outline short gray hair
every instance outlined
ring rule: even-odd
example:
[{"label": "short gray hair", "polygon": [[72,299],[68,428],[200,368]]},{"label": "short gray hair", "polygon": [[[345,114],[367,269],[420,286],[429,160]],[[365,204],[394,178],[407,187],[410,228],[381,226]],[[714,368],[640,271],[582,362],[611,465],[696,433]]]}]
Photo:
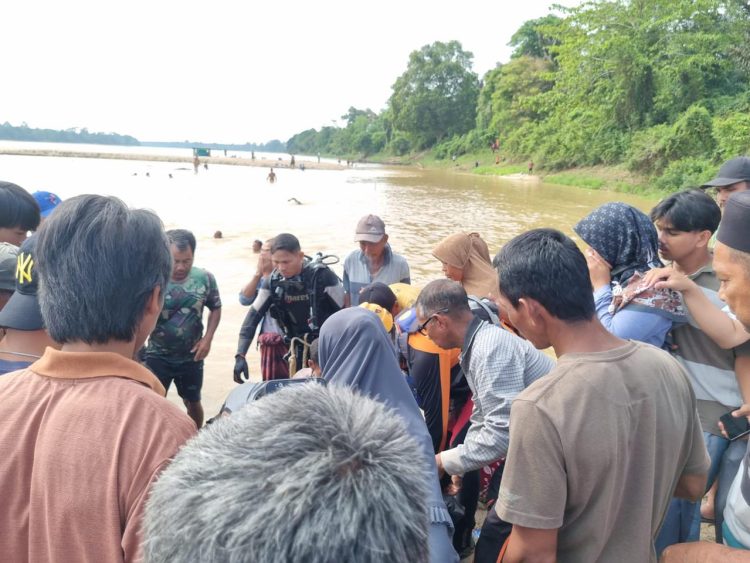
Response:
[{"label": "short gray hair", "polygon": [[283,390],[263,398],[212,424],[186,444],[153,486],[144,519],[146,561],[151,563],[208,561],[237,562],[297,562],[314,563],[355,561],[359,563],[422,562],[428,561],[428,539],[427,481],[431,478],[414,459],[419,447],[407,432],[404,420],[383,404],[344,387],[326,387],[313,383]]},{"label": "short gray hair", "polygon": [[88,343],[105,343],[111,340],[132,341],[145,311],[145,306],[155,287],[165,288],[171,272],[171,254],[161,221],[155,213],[146,210],[130,209],[118,198],[95,195],[82,195],[62,202],[40,228],[35,253],[40,282],[38,297],[43,320],[51,338],[60,343],[80,341]]},{"label": "short gray hair", "polygon": [[439,311],[447,310],[451,314],[459,313],[463,311],[470,312],[467,294],[465,290],[460,283],[447,279],[433,280],[425,286],[420,293],[415,305],[416,310],[419,315],[423,317],[428,317]]}]

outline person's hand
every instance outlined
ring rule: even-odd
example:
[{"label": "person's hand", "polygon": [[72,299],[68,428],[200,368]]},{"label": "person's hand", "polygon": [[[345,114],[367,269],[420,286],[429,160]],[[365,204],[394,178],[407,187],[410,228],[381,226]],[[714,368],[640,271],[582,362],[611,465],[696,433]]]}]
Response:
[{"label": "person's hand", "polygon": [[256,273],[263,277],[270,275],[273,270],[272,260],[269,254],[262,252],[261,253],[258,258]]},{"label": "person's hand", "polygon": [[[738,409],[737,409],[731,413],[734,418],[747,417],[750,422],[750,404],[745,403]],[[718,424],[724,438],[729,439],[729,437],[722,422],[720,420]]]},{"label": "person's hand", "polygon": [[437,466],[438,474],[438,478],[442,478],[445,473],[445,470],[443,466],[440,454],[439,453],[435,455],[435,461]]},{"label": "person's hand", "polygon": [[664,267],[650,270],[645,274],[642,283],[648,287],[654,287],[658,289],[666,288],[682,292],[692,289],[694,284],[686,275],[670,267]]},{"label": "person's hand", "polygon": [[448,486],[446,490],[446,494],[453,496],[457,495],[461,491],[462,487],[462,476],[457,475],[453,475],[451,478],[451,482]]},{"label": "person's hand", "polygon": [[593,248],[588,248],[585,253],[585,256],[589,271],[590,278],[594,291],[609,285],[611,281],[611,265],[604,260]]},{"label": "person's hand", "polygon": [[190,351],[192,353],[194,353],[194,361],[198,362],[206,358],[210,351],[211,345],[211,340],[203,337],[194,345]]},{"label": "person's hand", "polygon": [[233,372],[233,378],[236,383],[241,384],[243,383],[243,374],[245,380],[249,380],[249,371],[247,363],[245,357],[236,354],[235,359],[235,364]]}]

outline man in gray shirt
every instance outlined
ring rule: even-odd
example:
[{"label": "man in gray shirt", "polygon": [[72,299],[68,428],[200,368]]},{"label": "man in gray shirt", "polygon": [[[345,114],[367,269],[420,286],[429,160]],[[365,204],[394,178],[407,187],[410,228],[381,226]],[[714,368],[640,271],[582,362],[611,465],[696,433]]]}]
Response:
[{"label": "man in gray shirt", "polygon": [[387,285],[400,282],[410,284],[410,273],[408,263],[403,256],[393,253],[388,242],[388,236],[385,231],[385,224],[380,217],[373,215],[368,215],[361,218],[356,227],[355,242],[359,242],[360,249],[352,252],[347,256],[344,262],[343,286],[345,293],[345,307],[359,305],[359,291],[374,282],[380,282]]}]

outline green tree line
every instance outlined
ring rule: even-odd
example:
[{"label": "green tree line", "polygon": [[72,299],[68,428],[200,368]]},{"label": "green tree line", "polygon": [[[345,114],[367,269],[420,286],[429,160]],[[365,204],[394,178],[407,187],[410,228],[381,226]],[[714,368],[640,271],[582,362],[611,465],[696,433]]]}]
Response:
[{"label": "green tree line", "polygon": [[395,80],[386,108],[379,113],[350,107],[344,127],[327,127],[301,132],[287,141],[288,151],[345,155],[358,158],[381,152],[398,155],[432,149],[436,158],[446,158],[486,148],[497,142],[503,155],[513,160],[530,159],[547,170],[599,165],[621,165],[654,179],[657,187],[672,189],[698,184],[711,174],[722,160],[750,152],[750,4],[743,0],[592,0],[573,8],[555,7],[556,14],[525,22],[511,38],[512,54],[510,61],[487,72],[481,79],[472,71],[472,54],[455,41],[433,43],[411,53],[405,72]]},{"label": "green tree line", "polygon": [[13,126],[7,121],[0,125],[0,139],[5,140],[45,142],[79,143],[94,144],[125,145],[136,146],[140,144],[138,140],[131,136],[112,133],[90,132],[85,128],[79,129],[75,128],[60,130],[31,128],[25,123],[19,126]]}]

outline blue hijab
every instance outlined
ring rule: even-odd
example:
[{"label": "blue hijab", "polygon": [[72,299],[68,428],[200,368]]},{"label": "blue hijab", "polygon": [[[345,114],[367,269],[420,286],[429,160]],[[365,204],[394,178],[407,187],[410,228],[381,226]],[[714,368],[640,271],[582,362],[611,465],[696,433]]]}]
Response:
[{"label": "blue hijab", "polygon": [[428,476],[430,493],[427,501],[431,526],[429,534],[430,561],[437,563],[458,561],[458,557],[452,545],[451,538],[453,532],[451,519],[443,500],[435,462],[432,440],[420,411],[400,369],[384,328],[378,317],[370,311],[359,307],[354,307],[339,311],[327,319],[321,329],[319,339],[319,359],[324,378],[330,385],[345,385],[385,404],[398,413],[403,419],[411,436],[418,442],[421,450],[414,460],[415,464],[422,462],[424,473]]}]

